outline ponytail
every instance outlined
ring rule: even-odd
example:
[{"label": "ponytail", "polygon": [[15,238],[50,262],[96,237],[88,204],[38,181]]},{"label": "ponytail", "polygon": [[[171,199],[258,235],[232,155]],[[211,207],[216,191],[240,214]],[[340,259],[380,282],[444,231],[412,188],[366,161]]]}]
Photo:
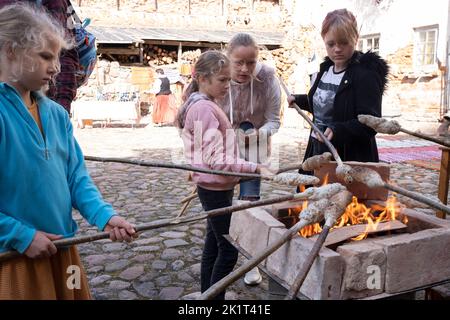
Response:
[{"label": "ponytail", "polygon": [[188,86],[183,94],[182,98],[183,102],[182,106],[179,108],[175,121],[175,126],[181,129],[184,127],[184,121],[188,107],[188,104],[189,98],[194,92],[198,92],[199,88],[198,82],[197,79],[193,78],[191,82]]},{"label": "ponytail", "polygon": [[184,123],[188,107],[200,99],[209,99],[204,95],[194,94],[199,91],[199,85],[198,78],[201,76],[208,78],[215,74],[220,73],[223,67],[229,66],[229,59],[221,52],[214,50],[210,50],[201,54],[194,67],[195,71],[191,82],[186,89],[183,95],[183,105],[179,109],[175,122],[176,126],[181,129],[184,127]]}]

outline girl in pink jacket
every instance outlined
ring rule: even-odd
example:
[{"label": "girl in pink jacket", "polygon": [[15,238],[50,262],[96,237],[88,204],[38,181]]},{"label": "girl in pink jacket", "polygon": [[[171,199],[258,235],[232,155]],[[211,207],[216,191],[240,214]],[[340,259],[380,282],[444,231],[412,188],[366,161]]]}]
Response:
[{"label": "girl in pink jacket", "polygon": [[[217,51],[207,51],[200,56],[195,66],[195,74],[192,82],[186,90],[187,99],[180,109],[177,118],[177,124],[180,129],[184,145],[185,156],[191,165],[208,169],[252,173],[267,170],[254,163],[248,162],[239,158],[235,134],[230,122],[225,114],[215,101],[228,93],[230,81],[230,62],[225,55]],[[205,291],[212,285],[230,273],[236,264],[238,252],[223,236],[229,232],[231,214],[206,219],[207,223],[205,242],[201,264],[201,292]],[[234,186],[239,182],[239,178],[234,177],[199,173],[193,173],[193,180],[197,185],[198,195],[204,210],[207,211],[232,205]],[[215,298],[219,300],[224,300],[225,290]]]}]

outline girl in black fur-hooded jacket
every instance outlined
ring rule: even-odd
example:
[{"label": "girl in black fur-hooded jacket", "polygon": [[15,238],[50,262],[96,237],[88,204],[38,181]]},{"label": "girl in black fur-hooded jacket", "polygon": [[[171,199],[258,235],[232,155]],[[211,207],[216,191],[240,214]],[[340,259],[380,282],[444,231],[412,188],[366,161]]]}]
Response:
[{"label": "girl in black fur-hooded jacket", "polygon": [[[296,102],[299,107],[313,114],[313,121],[336,148],[339,155],[343,161],[378,162],[379,160],[374,130],[359,122],[357,116],[364,113],[381,118],[382,96],[387,84],[388,67],[386,62],[373,52],[363,53],[355,50],[358,37],[356,20],[352,13],[345,9],[341,9],[328,13],[322,25],[322,35],[327,51],[328,56],[320,66],[320,71],[313,80],[312,88],[307,95],[294,95],[288,98],[289,103]],[[328,151],[327,147],[312,130],[305,154],[305,159]]]}]

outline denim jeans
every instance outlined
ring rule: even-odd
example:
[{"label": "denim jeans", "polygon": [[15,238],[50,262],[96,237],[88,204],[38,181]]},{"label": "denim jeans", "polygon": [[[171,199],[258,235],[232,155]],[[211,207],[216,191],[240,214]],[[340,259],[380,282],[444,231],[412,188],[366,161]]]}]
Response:
[{"label": "denim jeans", "polygon": [[[207,223],[205,242],[201,263],[201,293],[205,292],[211,286],[229,274],[233,270],[238,258],[238,250],[230,244],[222,235],[229,233],[231,214],[227,214],[206,219]],[[220,191],[215,191],[207,190],[198,186],[197,190],[200,201],[204,210],[209,211],[215,209],[231,206],[234,192],[234,190]],[[213,298],[216,300],[225,300],[225,290]]]},{"label": "denim jeans", "polygon": [[[242,200],[249,200],[253,201],[261,199],[260,198],[260,194],[261,180],[259,179],[254,179],[250,180],[241,181],[240,186],[239,199]],[[248,129],[249,130],[255,129],[254,128],[253,124],[247,121],[240,123],[239,129],[243,130],[245,133]],[[246,156],[244,160],[249,160]]]},{"label": "denim jeans", "polygon": [[260,192],[261,181],[259,178],[255,179],[242,181],[240,183],[240,188],[239,199],[242,200],[248,200],[252,201],[261,199],[260,198]]}]

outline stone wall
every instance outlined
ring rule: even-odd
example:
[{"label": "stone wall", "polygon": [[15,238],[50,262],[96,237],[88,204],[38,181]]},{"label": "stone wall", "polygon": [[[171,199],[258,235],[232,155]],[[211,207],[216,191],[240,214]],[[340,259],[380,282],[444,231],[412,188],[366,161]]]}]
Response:
[{"label": "stone wall", "polygon": [[[121,0],[117,11],[117,0],[83,0],[80,7],[82,17],[91,17],[94,25],[101,26],[189,28],[196,29],[216,29],[282,31],[285,35],[282,48],[273,52],[274,58],[267,59],[277,67],[278,74],[286,83],[291,91],[297,93],[307,92],[310,86],[309,74],[316,69],[326,54],[320,32],[321,23],[327,12],[338,8],[347,7],[356,14],[362,34],[381,33],[380,54],[390,63],[391,71],[388,88],[383,99],[383,116],[393,117],[406,127],[431,132],[437,127],[444,108],[442,83],[443,73],[436,65],[434,70],[425,72],[414,70],[412,58],[414,27],[428,25],[439,24],[438,58],[445,63],[446,52],[442,38],[446,36],[445,0],[436,0],[437,8],[433,8],[418,3],[406,17],[400,16],[409,2],[405,0],[389,0],[369,3],[361,0],[344,0],[337,2],[330,0],[319,0],[312,2],[307,0],[261,1],[241,0],[223,0],[223,9],[221,0],[191,0],[191,14],[189,14],[189,2],[185,0],[159,0],[141,1]],[[285,124],[294,125],[301,124],[296,115],[285,117]],[[317,56],[315,64],[309,63],[313,55]],[[283,111],[289,112],[283,99]],[[393,27],[397,32],[391,32]]]},{"label": "stone wall", "polygon": [[222,8],[222,0],[190,0],[190,8],[188,0],[156,0],[144,1],[120,0],[120,6],[117,10],[117,0],[83,0],[79,8],[82,18],[87,17],[91,18],[93,24],[97,26],[106,26],[141,27],[145,26],[150,27],[183,28],[189,27],[199,29],[211,28],[218,29],[228,28],[243,29],[263,29],[268,28],[272,30],[277,29],[281,21],[278,1],[255,1],[252,7],[252,0],[224,0]]},{"label": "stone wall", "polygon": [[384,116],[391,117],[400,122],[402,126],[411,130],[420,130],[428,132],[435,131],[440,116],[443,101],[441,101],[444,90],[442,84],[443,74],[437,69],[428,73],[418,72],[414,72],[412,57],[413,53],[413,44],[399,50],[386,58],[389,64],[391,69],[388,88],[384,96],[383,111]]}]

